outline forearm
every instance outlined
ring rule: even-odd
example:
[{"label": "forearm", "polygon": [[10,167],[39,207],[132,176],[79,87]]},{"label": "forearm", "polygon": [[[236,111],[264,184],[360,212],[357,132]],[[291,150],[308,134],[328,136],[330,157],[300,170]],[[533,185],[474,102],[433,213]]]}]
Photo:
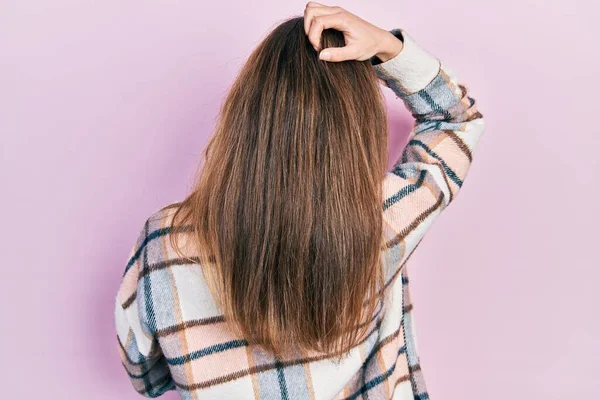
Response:
[{"label": "forearm", "polygon": [[383,63],[374,63],[375,72],[404,103],[415,119],[415,125],[403,154],[394,166],[391,172],[404,177],[418,169],[428,169],[438,183],[444,195],[444,205],[448,204],[455,196],[460,188],[472,161],[472,156],[479,138],[484,130],[483,115],[478,111],[474,100],[467,92],[466,86],[459,84],[454,74],[435,57],[420,47],[406,32],[395,29],[390,31],[398,41],[403,41],[403,48],[397,55]]},{"label": "forearm", "polygon": [[381,62],[385,62],[395,57],[402,51],[403,47],[403,41],[401,40],[389,31],[382,30],[381,37],[378,41],[378,47],[377,52],[375,55]]}]

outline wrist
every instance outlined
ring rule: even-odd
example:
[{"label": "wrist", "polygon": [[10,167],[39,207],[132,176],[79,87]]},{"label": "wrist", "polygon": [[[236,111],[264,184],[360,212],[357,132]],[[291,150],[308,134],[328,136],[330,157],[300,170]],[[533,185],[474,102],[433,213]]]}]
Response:
[{"label": "wrist", "polygon": [[381,60],[381,62],[385,62],[393,58],[399,54],[402,50],[404,46],[402,41],[397,37],[390,32],[384,30],[381,37],[378,41],[378,47],[375,56]]},{"label": "wrist", "polygon": [[415,93],[424,88],[434,80],[436,76],[440,73],[441,63],[437,58],[416,43],[414,39],[406,32],[398,28],[389,31],[400,40],[404,43],[400,55],[382,63],[377,63],[373,66],[378,77],[382,79],[407,95]]}]

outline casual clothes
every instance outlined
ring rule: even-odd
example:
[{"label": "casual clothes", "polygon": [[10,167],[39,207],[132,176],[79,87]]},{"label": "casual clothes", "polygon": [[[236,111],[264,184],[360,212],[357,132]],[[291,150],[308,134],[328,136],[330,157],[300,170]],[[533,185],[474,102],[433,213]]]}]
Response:
[{"label": "casual clothes", "polygon": [[384,63],[374,57],[370,61],[378,76],[406,105],[416,121],[408,143],[397,163],[386,175],[383,185],[383,214],[386,245],[382,255],[386,272],[385,303],[373,322],[373,329],[365,341],[351,350],[341,361],[322,355],[297,354],[288,358],[278,359],[247,344],[244,339],[231,334],[207,286],[201,269],[191,261],[179,258],[170,245],[172,208],[156,211],[146,221],[128,259],[115,304],[117,343],[123,365],[135,390],[147,397],[157,397],[170,390],[177,390],[183,399],[429,399],[417,352],[406,262],[439,214],[454,200],[466,177],[477,142],[484,131],[484,121],[468,91],[438,59],[424,50],[403,30],[393,28],[392,33],[405,43],[402,52]]}]

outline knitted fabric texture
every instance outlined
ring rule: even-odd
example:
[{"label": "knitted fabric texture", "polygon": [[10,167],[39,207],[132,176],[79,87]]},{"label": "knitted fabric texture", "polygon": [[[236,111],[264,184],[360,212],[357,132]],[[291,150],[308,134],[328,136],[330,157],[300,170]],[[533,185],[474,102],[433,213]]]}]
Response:
[{"label": "knitted fabric texture", "polygon": [[183,399],[335,399],[429,399],[418,356],[406,263],[440,213],[456,198],[472,162],[473,152],[484,129],[483,118],[466,88],[443,63],[423,49],[402,29],[392,29],[391,33],[404,42],[403,50],[392,59],[382,62],[374,56],[370,61],[379,79],[404,103],[416,121],[401,156],[384,177],[382,207],[386,244],[382,254],[385,270],[385,298],[367,339],[353,349],[340,362],[326,355],[300,354],[278,359],[249,345],[243,338],[232,335],[212,297],[198,265],[178,257],[169,243],[170,225],[173,209],[157,210],[147,219],[129,256],[115,302],[116,342],[123,366],[134,389],[144,397],[157,397],[175,389]]}]

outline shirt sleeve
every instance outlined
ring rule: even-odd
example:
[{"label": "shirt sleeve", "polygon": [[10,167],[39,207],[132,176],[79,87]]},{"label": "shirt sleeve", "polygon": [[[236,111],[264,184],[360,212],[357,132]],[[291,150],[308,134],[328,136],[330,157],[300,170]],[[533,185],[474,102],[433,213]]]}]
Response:
[{"label": "shirt sleeve", "polygon": [[115,301],[115,319],[117,338],[117,344],[122,364],[135,390],[140,394],[146,397],[154,398],[176,388],[165,357],[159,344],[156,334],[151,311],[146,311],[147,301],[144,290],[145,280],[150,278],[143,273],[147,258],[146,252],[151,236],[148,231],[149,225],[147,220],[144,227],[130,253]]},{"label": "shirt sleeve", "polygon": [[402,29],[392,29],[391,33],[404,43],[403,49],[395,57],[384,62],[374,57],[370,60],[377,75],[404,103],[415,119],[414,126],[410,133],[408,142],[401,155],[387,174],[384,183],[385,200],[383,206],[384,219],[393,232],[385,247],[390,248],[399,245],[399,265],[403,264],[420,242],[426,232],[436,218],[456,197],[464,182],[473,159],[473,154],[480,137],[485,129],[484,120],[466,86],[458,81],[454,73],[443,63],[421,47]]}]

